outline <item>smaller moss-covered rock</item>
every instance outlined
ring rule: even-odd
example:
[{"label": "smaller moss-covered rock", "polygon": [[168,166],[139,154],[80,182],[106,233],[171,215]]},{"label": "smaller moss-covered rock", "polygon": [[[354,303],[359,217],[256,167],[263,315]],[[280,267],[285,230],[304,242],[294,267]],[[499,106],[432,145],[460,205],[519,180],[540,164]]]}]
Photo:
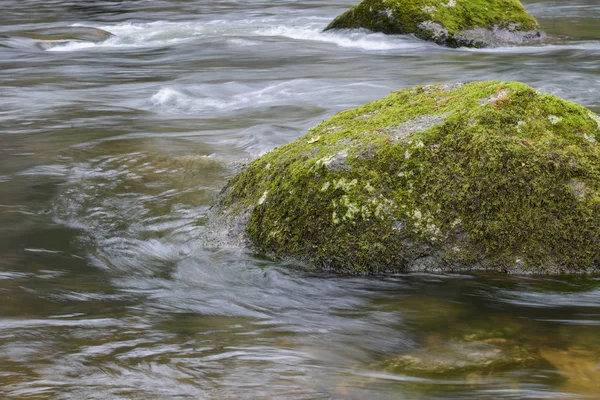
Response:
[{"label": "smaller moss-covered rock", "polygon": [[232,180],[223,192],[219,208],[233,237],[240,235],[262,253],[301,260],[322,268],[357,274],[393,271],[450,271],[482,269],[514,273],[567,273],[598,272],[600,255],[600,117],[583,107],[516,82],[487,81],[464,84],[421,86],[396,92],[380,100],[338,114],[310,131],[307,136],[258,158]]},{"label": "smaller moss-covered rock", "polygon": [[540,39],[543,35],[535,18],[526,12],[519,0],[363,0],[361,3],[339,16],[328,25],[325,30],[363,28],[388,34],[413,34],[419,38],[450,47],[482,47],[522,43]]}]

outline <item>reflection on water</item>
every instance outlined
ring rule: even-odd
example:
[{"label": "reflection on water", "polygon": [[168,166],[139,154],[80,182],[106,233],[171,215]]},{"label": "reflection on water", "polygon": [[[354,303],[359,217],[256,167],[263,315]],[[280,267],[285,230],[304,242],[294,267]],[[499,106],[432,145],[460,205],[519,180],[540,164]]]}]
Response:
[{"label": "reflection on water", "polygon": [[[0,395],[8,399],[196,399],[200,398],[363,399],[486,399],[593,398],[599,391],[600,281],[593,277],[510,277],[457,275],[329,276],[289,262],[265,259],[246,250],[219,245],[209,221],[211,206],[223,185],[246,160],[295,139],[336,112],[415,84],[484,79],[517,79],[599,111],[600,9],[594,0],[527,2],[527,6],[551,35],[543,45],[511,48],[449,50],[406,36],[387,36],[361,31],[321,33],[322,27],[354,1],[233,1],[204,4],[168,0],[130,1],[7,1],[0,20]],[[115,36],[98,38],[104,30]]]}]

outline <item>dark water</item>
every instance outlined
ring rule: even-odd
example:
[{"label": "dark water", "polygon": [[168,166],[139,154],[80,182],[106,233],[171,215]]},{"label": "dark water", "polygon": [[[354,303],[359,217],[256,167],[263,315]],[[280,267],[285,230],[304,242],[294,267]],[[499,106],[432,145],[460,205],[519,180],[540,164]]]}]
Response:
[{"label": "dark water", "polygon": [[[206,225],[210,204],[232,173],[230,162],[256,156],[295,139],[336,112],[379,98],[391,91],[418,84],[486,79],[518,80],[600,111],[600,5],[596,0],[530,1],[525,5],[550,35],[548,42],[538,46],[481,50],[449,50],[405,36],[391,37],[363,32],[320,33],[321,29],[354,1],[238,0],[206,2],[171,1],[76,1],[4,0],[0,18],[0,397],[8,399],[371,399],[485,399],[600,398],[600,280],[592,278],[403,275],[379,277],[334,277],[309,272],[297,265],[285,265],[236,249],[217,247],[209,238]],[[428,374],[389,367],[393,357],[432,357],[458,348],[446,358],[460,360],[473,342],[485,343],[498,352],[522,347],[534,354],[535,362],[489,369]],[[82,26],[104,29],[116,35],[98,44],[90,33],[81,41]]]}]

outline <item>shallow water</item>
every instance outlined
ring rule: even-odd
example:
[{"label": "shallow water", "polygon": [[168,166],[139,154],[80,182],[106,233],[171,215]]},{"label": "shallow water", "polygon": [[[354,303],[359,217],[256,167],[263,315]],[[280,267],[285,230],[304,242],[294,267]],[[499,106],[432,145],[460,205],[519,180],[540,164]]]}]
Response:
[{"label": "shallow water", "polygon": [[[265,259],[244,250],[218,247],[210,240],[206,218],[218,192],[235,170],[231,165],[291,141],[336,112],[382,97],[390,91],[419,84],[487,79],[519,80],[600,112],[600,5],[594,0],[525,2],[550,36],[545,43],[534,46],[477,50],[449,50],[406,36],[385,36],[364,31],[320,33],[325,24],[355,2],[231,0],[208,3],[174,1],[6,1],[0,23],[0,396],[9,399],[195,399],[202,398],[355,399],[484,399],[597,398],[600,391],[600,281],[596,278],[401,275],[372,277],[336,277],[308,271],[303,267]],[[425,376],[388,367],[392,357],[438,352],[474,340],[495,340],[529,348],[538,356],[537,362],[477,373],[447,373]],[[110,31],[114,36],[103,42],[50,35],[57,30],[85,26]]]}]

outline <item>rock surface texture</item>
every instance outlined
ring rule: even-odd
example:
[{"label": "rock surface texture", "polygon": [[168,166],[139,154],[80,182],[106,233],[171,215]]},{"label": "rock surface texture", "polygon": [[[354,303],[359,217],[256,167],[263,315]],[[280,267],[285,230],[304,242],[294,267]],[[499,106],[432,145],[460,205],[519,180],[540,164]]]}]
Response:
[{"label": "rock surface texture", "polygon": [[241,238],[262,253],[304,261],[321,268],[350,273],[374,273],[388,271],[452,271],[480,269],[514,273],[565,273],[598,272],[600,251],[600,118],[588,109],[517,82],[486,81],[463,84],[420,86],[395,92],[377,101],[338,114],[314,128],[305,136],[257,159],[230,181],[222,193],[218,209],[230,230],[230,237]]},{"label": "rock surface texture", "polygon": [[535,18],[526,12],[519,0],[363,0],[360,4],[352,8],[332,21],[324,30],[363,28],[388,34],[413,34],[419,38],[450,47],[482,47],[520,44],[541,39],[543,35]]}]

